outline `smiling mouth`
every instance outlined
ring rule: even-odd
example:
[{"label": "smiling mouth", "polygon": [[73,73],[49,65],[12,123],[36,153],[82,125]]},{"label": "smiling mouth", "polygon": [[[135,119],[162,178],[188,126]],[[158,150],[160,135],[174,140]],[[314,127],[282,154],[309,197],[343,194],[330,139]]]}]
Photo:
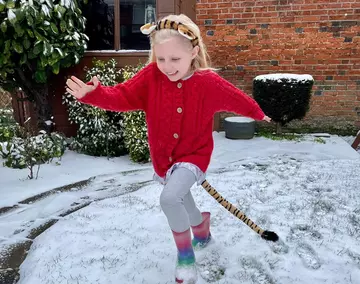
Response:
[{"label": "smiling mouth", "polygon": [[177,74],[179,72],[177,71],[171,73],[167,73],[168,76],[172,76]]}]

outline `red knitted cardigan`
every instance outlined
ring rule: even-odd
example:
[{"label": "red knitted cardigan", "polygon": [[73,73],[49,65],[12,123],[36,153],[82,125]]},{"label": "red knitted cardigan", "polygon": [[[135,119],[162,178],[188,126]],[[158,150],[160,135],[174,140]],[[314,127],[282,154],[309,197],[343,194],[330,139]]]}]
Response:
[{"label": "red knitted cardigan", "polygon": [[175,82],[170,81],[158,68],[156,63],[150,63],[129,80],[112,87],[105,87],[100,84],[96,89],[78,100],[83,103],[99,107],[103,109],[122,112],[136,110],[141,110],[145,111],[148,130],[148,138],[152,162],[155,171],[160,177],[164,177],[167,171],[174,163],[183,162],[193,163],[205,173],[209,165],[214,145],[212,133],[213,129],[213,117],[216,112],[223,111],[232,112],[258,120],[262,120],[264,116],[263,112],[254,100],[214,72],[209,70],[196,72],[188,79]]}]

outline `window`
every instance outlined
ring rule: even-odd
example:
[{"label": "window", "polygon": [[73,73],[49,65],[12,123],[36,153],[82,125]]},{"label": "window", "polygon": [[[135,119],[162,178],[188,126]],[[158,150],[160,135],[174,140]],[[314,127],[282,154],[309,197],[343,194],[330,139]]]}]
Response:
[{"label": "window", "polygon": [[114,0],[93,0],[88,2],[88,4],[84,6],[83,12],[87,20],[86,23],[86,29],[85,33],[89,36],[88,50],[115,50],[114,42],[115,44],[114,33],[115,14],[114,9]]},{"label": "window", "polygon": [[140,27],[145,23],[156,21],[156,0],[91,0],[84,8],[84,15],[87,19],[86,33],[90,39],[88,46],[88,50],[110,50],[127,49],[146,50],[150,49],[148,37],[140,32]]}]

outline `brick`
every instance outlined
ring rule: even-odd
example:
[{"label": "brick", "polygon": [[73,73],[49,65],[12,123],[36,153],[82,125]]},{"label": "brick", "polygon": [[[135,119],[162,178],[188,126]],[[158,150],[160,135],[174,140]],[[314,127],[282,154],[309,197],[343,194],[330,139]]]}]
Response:
[{"label": "brick", "polygon": [[[209,53],[215,66],[221,69],[226,79],[250,93],[252,92],[252,79],[259,74],[275,72],[307,73],[313,75],[316,81],[316,86],[313,91],[313,98],[309,114],[339,116],[344,119],[348,119],[360,121],[353,105],[360,107],[360,96],[356,95],[360,90],[360,50],[358,46],[360,42],[360,0],[260,0],[256,1],[244,0],[240,1],[220,0],[201,0],[197,5],[197,19],[208,48]],[[212,26],[208,28],[211,20]]]},{"label": "brick", "polygon": [[232,8],[233,7],[231,2],[229,3],[223,2],[225,3],[218,3],[217,6],[219,8]]}]

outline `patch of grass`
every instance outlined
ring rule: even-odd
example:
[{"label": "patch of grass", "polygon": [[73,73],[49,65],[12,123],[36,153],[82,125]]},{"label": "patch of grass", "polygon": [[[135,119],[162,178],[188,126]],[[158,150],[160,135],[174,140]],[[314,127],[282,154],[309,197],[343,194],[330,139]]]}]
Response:
[{"label": "patch of grass", "polygon": [[316,137],[314,140],[314,142],[322,144],[326,144],[326,141],[322,138],[320,137]]},{"label": "patch of grass", "polygon": [[260,131],[256,133],[257,138],[258,137],[264,137],[273,140],[277,141],[282,140],[295,141],[299,141],[303,140],[303,136],[295,133],[289,133],[277,134],[273,132],[265,131]]}]

